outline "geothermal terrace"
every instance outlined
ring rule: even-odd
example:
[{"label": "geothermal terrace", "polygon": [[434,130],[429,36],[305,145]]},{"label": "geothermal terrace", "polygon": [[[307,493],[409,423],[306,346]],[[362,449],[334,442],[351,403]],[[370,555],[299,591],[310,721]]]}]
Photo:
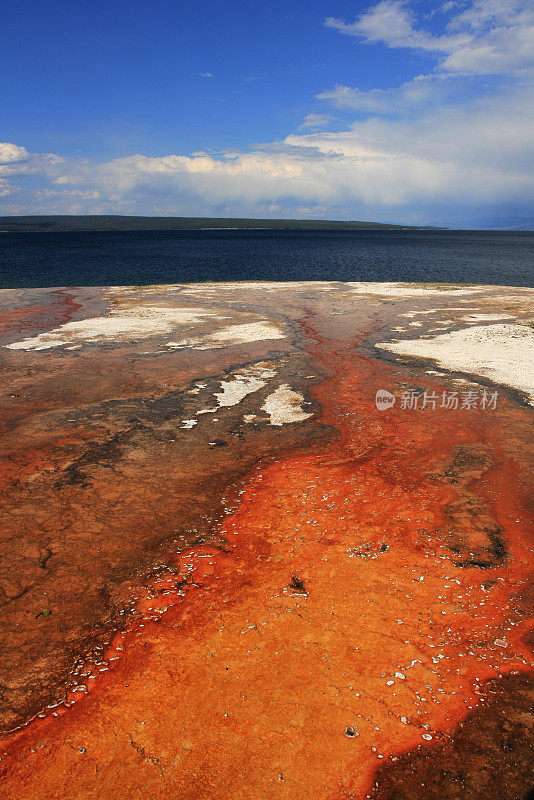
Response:
[{"label": "geothermal terrace", "polygon": [[[308,282],[14,290],[0,291],[0,361],[2,377],[0,455],[2,649],[0,653],[0,769],[4,797],[15,800],[332,800],[456,798],[521,799],[533,783],[534,526],[533,519],[534,290],[487,286]],[[377,392],[387,393],[390,402],[377,406]]]}]

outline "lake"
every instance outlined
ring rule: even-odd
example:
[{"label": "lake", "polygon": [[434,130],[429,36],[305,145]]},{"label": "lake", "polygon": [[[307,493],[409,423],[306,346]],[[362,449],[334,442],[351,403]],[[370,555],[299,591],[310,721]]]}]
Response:
[{"label": "lake", "polygon": [[0,233],[0,288],[88,285],[138,285],[205,281],[290,280],[460,282],[534,287],[534,232],[453,231],[449,230],[336,230],[328,231],[298,230],[241,230],[160,231],[44,232]]}]

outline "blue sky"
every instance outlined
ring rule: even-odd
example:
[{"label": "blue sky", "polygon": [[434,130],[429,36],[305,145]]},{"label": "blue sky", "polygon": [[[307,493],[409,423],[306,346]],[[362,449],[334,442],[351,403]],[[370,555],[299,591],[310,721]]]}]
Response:
[{"label": "blue sky", "polygon": [[386,0],[379,2],[216,2],[93,2],[89,4],[22,0],[4,7],[0,39],[0,213],[123,213],[371,219],[453,225],[506,216],[533,216],[534,9],[531,0],[454,0],[445,3]]}]

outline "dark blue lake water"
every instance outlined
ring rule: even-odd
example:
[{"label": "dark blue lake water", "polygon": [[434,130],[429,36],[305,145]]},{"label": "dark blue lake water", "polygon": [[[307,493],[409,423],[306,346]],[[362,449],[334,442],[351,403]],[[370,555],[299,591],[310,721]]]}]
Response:
[{"label": "dark blue lake water", "polygon": [[250,230],[212,231],[0,233],[0,288],[87,285],[118,285],[204,281],[269,280],[410,281],[470,282],[534,287],[534,232],[429,231],[272,231]]}]

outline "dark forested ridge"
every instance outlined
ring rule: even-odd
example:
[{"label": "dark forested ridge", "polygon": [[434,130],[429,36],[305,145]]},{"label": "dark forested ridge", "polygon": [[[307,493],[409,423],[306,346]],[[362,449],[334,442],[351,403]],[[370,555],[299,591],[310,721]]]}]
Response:
[{"label": "dark forested ridge", "polygon": [[157,231],[219,229],[288,229],[319,230],[324,229],[337,230],[368,229],[401,229],[410,227],[373,222],[357,221],[304,220],[278,219],[179,217],[128,216],[114,215],[89,215],[83,216],[68,215],[41,216],[0,216],[0,231],[103,231],[107,230],[124,231]]}]

